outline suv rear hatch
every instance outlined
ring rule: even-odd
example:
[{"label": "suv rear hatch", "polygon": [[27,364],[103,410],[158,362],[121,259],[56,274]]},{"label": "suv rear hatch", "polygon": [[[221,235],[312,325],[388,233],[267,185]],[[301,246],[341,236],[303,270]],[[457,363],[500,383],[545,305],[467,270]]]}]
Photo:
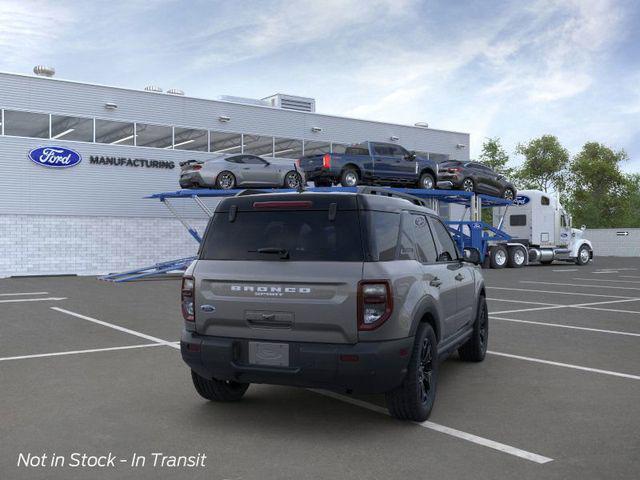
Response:
[{"label": "suv rear hatch", "polygon": [[225,337],[325,343],[355,343],[357,339],[357,288],[362,276],[364,254],[355,196],[312,194],[272,194],[235,197],[222,201],[210,222],[194,272],[196,283],[195,310],[196,331],[200,334]]}]

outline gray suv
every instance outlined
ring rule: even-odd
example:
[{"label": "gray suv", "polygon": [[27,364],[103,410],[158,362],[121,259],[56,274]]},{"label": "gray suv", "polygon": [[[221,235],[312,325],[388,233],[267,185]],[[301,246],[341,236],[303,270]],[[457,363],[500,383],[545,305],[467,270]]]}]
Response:
[{"label": "gray suv", "polygon": [[456,351],[463,360],[478,362],[485,357],[488,335],[488,316],[483,279],[475,260],[462,258],[444,223],[418,198],[394,194],[385,188],[361,187],[354,193],[323,192],[242,194],[221,201],[209,223],[197,259],[185,273],[182,283],[182,312],[186,322],[181,341],[182,358],[190,366],[195,389],[204,398],[217,401],[239,400],[252,382],[318,388],[349,393],[385,393],[389,412],[397,418],[419,421],[428,419],[435,397],[439,361]]}]

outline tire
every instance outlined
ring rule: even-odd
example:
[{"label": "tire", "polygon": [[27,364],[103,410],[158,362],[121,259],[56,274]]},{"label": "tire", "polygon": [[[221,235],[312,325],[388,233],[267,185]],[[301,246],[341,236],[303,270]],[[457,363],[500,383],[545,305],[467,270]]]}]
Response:
[{"label": "tire", "polygon": [[191,375],[194,386],[199,395],[208,400],[222,402],[231,402],[240,400],[248,389],[250,384],[246,383],[241,383],[230,381],[224,381],[213,379],[208,379],[201,376],[192,370]]},{"label": "tire", "polygon": [[284,180],[284,187],[286,188],[298,190],[302,184],[302,179],[301,175],[297,172],[292,170],[286,173]]},{"label": "tire", "polygon": [[587,264],[590,260],[590,256],[591,256],[589,247],[587,245],[583,245],[578,249],[578,254],[576,258],[576,264],[582,266]]},{"label": "tire", "polygon": [[341,180],[340,182],[342,186],[347,187],[353,187],[357,186],[360,180],[358,172],[353,167],[349,167],[344,169],[341,175]]},{"label": "tire", "polygon": [[513,189],[509,187],[508,187],[503,190],[502,198],[503,198],[507,200],[512,200],[512,202],[515,198],[515,193]]},{"label": "tire", "polygon": [[472,178],[466,178],[462,181],[461,186],[461,190],[471,192],[475,192],[475,184]]},{"label": "tire", "polygon": [[461,346],[458,349],[459,356],[463,361],[474,362],[479,362],[483,361],[486,355],[488,341],[489,329],[488,310],[485,296],[483,294],[479,299],[475,322],[474,323],[472,336]]},{"label": "tire", "polygon": [[508,253],[506,248],[502,245],[497,245],[492,247],[490,251],[491,252],[490,259],[490,267],[496,269],[500,269],[505,267],[507,263],[508,259]]},{"label": "tire", "polygon": [[522,247],[518,246],[508,247],[508,257],[507,266],[511,268],[519,268],[523,267],[526,263],[527,258],[527,254],[526,250]]},{"label": "tire", "polygon": [[423,173],[420,177],[418,185],[418,188],[423,189],[435,189],[436,184],[433,175],[429,173]]},{"label": "tire", "polygon": [[221,171],[216,178],[216,188],[224,190],[233,189],[236,185],[236,179],[232,172],[226,171]]},{"label": "tire", "polygon": [[437,355],[437,342],[435,334],[430,324],[422,323],[418,328],[406,376],[401,385],[395,389],[386,393],[386,401],[388,410],[393,417],[403,420],[410,420],[420,422],[427,420],[432,410],[436,394],[438,366]]}]

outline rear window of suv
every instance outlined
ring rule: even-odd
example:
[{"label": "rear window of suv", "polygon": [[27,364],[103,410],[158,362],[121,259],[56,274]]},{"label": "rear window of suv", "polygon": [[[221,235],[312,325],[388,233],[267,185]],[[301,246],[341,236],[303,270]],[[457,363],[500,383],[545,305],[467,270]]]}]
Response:
[{"label": "rear window of suv", "polygon": [[[330,221],[328,211],[316,210],[294,211],[280,211],[238,212],[234,220],[230,221],[228,212],[217,212],[212,219],[203,242],[200,259],[206,260],[311,261],[363,261],[364,256],[361,238],[358,211],[338,211],[334,219]],[[288,252],[289,259],[283,260],[279,254],[265,253],[263,249],[279,249]]]}]

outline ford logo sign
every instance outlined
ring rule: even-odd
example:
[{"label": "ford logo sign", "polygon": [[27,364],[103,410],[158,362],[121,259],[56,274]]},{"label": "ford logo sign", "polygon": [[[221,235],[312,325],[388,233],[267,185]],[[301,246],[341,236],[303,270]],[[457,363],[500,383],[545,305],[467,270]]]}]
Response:
[{"label": "ford logo sign", "polygon": [[67,168],[72,167],[78,164],[82,161],[81,155],[73,150],[64,147],[48,146],[46,147],[39,147],[31,150],[28,154],[29,159],[35,163],[42,166],[56,168]]},{"label": "ford logo sign", "polygon": [[528,202],[529,204],[530,199],[528,196],[522,195],[517,195],[515,201],[514,199],[514,204],[519,206],[522,205],[526,205]]}]

